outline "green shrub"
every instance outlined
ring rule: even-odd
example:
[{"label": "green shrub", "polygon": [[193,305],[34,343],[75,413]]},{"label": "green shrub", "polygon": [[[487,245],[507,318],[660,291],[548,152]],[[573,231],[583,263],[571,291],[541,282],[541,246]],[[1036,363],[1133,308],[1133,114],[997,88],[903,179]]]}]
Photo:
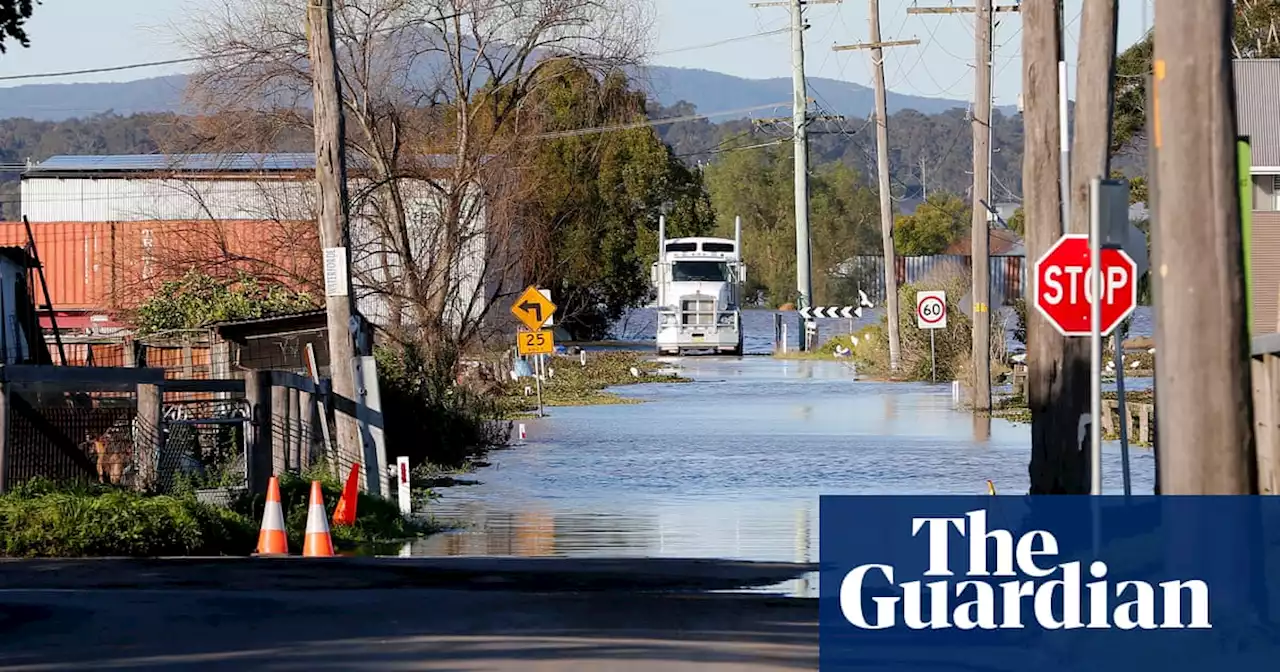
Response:
[{"label": "green shrub", "polygon": [[458,358],[457,350],[444,348],[434,353],[426,353],[421,347],[409,345],[397,349],[379,348],[377,352],[385,435],[389,454],[408,456],[412,466],[428,463],[447,468],[458,468],[494,449],[508,445],[510,424],[498,421],[503,416],[497,399],[456,384],[454,371]]},{"label": "green shrub", "polygon": [[[914,311],[910,307],[915,306],[916,292],[939,290],[946,291],[948,303],[947,328],[932,330],[933,346],[936,356],[937,380],[966,380],[970,374],[972,339],[972,320],[959,308],[959,301],[970,292],[970,279],[965,275],[952,272],[938,274],[918,284],[906,284],[899,291],[899,310],[900,367],[894,378],[927,381],[932,378],[930,331],[918,328]],[[854,358],[860,369],[877,376],[891,376],[886,315],[879,325],[868,326],[855,335]],[[993,318],[991,328],[992,363],[1002,361],[1004,354],[1004,326]]]},{"label": "green shrub", "polygon": [[0,555],[8,557],[162,556],[171,555],[243,555],[253,551],[258,526],[245,517],[232,511],[200,503],[191,497],[147,496],[135,492],[94,485],[62,487],[37,479],[0,496]]}]

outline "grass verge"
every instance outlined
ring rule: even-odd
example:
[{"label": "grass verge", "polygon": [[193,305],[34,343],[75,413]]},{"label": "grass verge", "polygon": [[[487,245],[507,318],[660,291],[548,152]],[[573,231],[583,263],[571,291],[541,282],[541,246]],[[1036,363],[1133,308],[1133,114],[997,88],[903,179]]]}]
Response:
[{"label": "grass verge", "polygon": [[255,546],[258,526],[237,512],[201,503],[191,496],[148,496],[134,492],[94,485],[59,486],[44,480],[32,480],[0,496],[0,554],[6,557],[171,556],[194,555],[247,555]]},{"label": "grass verge", "polygon": [[[0,557],[78,557],[245,556],[254,552],[266,497],[242,497],[227,508],[199,502],[194,494],[152,495],[96,484],[57,484],[37,478],[0,495]],[[336,550],[343,551],[420,537],[449,528],[433,519],[422,520],[402,517],[395,503],[362,493],[357,504],[357,518],[354,526],[330,527]],[[306,475],[284,474],[279,479],[289,545],[297,553],[301,548],[306,525],[312,478],[321,482],[328,522],[341,496],[341,482],[319,469]],[[435,497],[433,491],[420,488],[414,495],[419,501]]]},{"label": "grass verge", "polygon": [[[634,400],[605,392],[606,388],[630,384],[690,382],[677,374],[662,373],[669,365],[647,359],[642,353],[634,352],[588,352],[584,366],[578,356],[556,356],[547,358],[547,376],[542,386],[544,406],[552,407],[639,403]],[[525,388],[535,389],[533,379],[523,378],[518,381],[504,380],[501,404],[506,418],[520,417],[537,410],[537,394],[526,394]]]}]

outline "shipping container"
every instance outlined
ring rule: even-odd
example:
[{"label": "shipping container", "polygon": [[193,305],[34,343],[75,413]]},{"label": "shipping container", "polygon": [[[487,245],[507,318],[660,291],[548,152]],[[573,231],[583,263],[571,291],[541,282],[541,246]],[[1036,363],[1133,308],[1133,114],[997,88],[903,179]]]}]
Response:
[{"label": "shipping container", "polygon": [[[132,307],[158,289],[164,281],[174,279],[193,267],[211,271],[244,270],[260,278],[280,282],[295,288],[313,290],[321,280],[318,234],[314,223],[302,221],[203,221],[95,222],[58,222],[30,224],[37,254],[43,266],[54,310],[73,312],[102,311]],[[26,246],[27,230],[22,222],[0,223],[0,246]],[[38,304],[45,303],[40,286],[36,287]]]}]

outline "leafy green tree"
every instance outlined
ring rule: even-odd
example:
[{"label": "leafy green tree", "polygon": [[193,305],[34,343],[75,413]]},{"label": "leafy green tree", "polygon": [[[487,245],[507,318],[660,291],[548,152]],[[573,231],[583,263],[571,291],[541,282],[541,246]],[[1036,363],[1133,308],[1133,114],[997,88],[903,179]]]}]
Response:
[{"label": "leafy green tree", "polygon": [[1019,207],[1015,211],[1013,215],[1007,221],[1008,228],[1021,237],[1025,237],[1025,214],[1023,208]]},{"label": "leafy green tree", "polygon": [[905,256],[928,256],[941,254],[951,245],[968,233],[971,220],[971,210],[958,195],[947,193],[935,193],[917,207],[914,214],[899,216],[896,222],[894,236],[896,252]]},{"label": "leafy green tree", "polygon": [[788,151],[771,147],[738,150],[731,146],[725,150],[720,159],[706,169],[706,183],[718,220],[719,235],[732,236],[735,217],[741,217],[743,228],[743,255],[749,269],[747,296],[763,293],[771,305],[778,306],[796,299],[795,239],[791,158]]},{"label": "leafy green tree", "polygon": [[265,285],[247,274],[241,273],[225,280],[193,271],[177,280],[166,282],[136,310],[133,321],[139,334],[145,335],[168,331],[197,329],[221,321],[257,318],[304,311],[316,308],[319,304],[307,294],[295,292],[278,285]]},{"label": "leafy green tree", "polygon": [[[700,235],[711,231],[714,216],[699,174],[681,163],[650,128],[635,128],[602,133],[561,137],[540,142],[531,159],[534,186],[524,207],[533,252],[526,261],[528,274],[555,291],[558,323],[580,339],[597,339],[606,335],[611,324],[628,308],[641,304],[649,296],[649,266],[657,257],[657,229],[659,214],[666,213],[669,235]],[[613,74],[601,80],[585,68],[573,63],[560,63],[558,77],[549,78],[528,103],[545,133],[630,123],[644,120],[645,98],[623,75]]]},{"label": "leafy green tree", "polygon": [[[794,204],[794,165],[790,148],[765,147],[724,152],[721,159],[707,169],[707,185],[718,219],[720,235],[732,237],[734,217],[742,216],[745,260],[750,268],[748,294],[764,293],[770,305],[779,306],[796,300]],[[815,301],[821,303],[847,301],[857,289],[835,280],[830,272],[850,256],[880,253],[878,198],[862,175],[843,163],[826,163],[813,169],[810,180],[810,222],[811,256]]]},{"label": "leafy green tree", "polygon": [[[1153,35],[1149,34],[1143,39],[1129,47],[1116,58],[1116,88],[1114,96],[1113,137],[1112,152],[1116,153],[1131,147],[1136,139],[1145,135],[1147,94],[1147,80],[1152,71],[1153,47]],[[1235,0],[1234,9],[1233,56],[1238,59],[1263,59],[1280,58],[1280,0]]]},{"label": "leafy green tree", "polygon": [[40,4],[40,0],[0,0],[0,53],[6,53],[4,42],[6,38],[11,38],[17,41],[23,47],[29,46],[29,39],[25,31],[25,22],[32,14],[34,7]]}]

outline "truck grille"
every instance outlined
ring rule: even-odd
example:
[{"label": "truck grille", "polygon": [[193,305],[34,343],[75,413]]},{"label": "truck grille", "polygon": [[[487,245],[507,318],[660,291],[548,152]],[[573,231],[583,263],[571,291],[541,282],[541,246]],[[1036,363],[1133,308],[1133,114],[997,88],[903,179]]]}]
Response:
[{"label": "truck grille", "polygon": [[714,326],[716,318],[715,300],[708,298],[682,299],[682,315],[681,324],[689,326]]}]

